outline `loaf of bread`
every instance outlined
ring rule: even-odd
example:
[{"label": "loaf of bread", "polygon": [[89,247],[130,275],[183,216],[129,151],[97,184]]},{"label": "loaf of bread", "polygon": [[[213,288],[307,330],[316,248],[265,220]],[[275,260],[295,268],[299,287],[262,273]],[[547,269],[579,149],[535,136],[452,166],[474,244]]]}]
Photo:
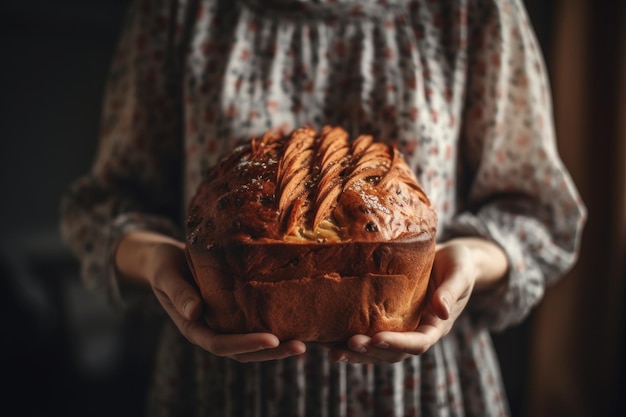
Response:
[{"label": "loaf of bread", "polygon": [[228,153],[207,174],[189,204],[186,225],[188,263],[206,304],[205,315],[208,325],[217,331],[229,333],[270,332],[282,340],[292,339],[327,342],[343,341],[355,334],[371,335],[382,330],[409,331],[417,327],[434,259],[437,216],[420,184],[397,149],[365,135],[352,139],[340,127],[326,127],[319,131],[304,126],[287,135],[269,132]]}]

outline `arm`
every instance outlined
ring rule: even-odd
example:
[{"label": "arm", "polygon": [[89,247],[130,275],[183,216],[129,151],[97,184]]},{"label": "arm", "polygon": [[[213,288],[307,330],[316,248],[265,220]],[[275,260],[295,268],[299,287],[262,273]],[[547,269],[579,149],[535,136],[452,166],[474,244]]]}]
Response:
[{"label": "arm", "polygon": [[150,2],[135,2],[131,6],[111,69],[106,91],[99,148],[92,171],[72,184],[63,198],[61,208],[61,229],[63,238],[80,261],[82,278],[90,289],[108,296],[111,301],[126,308],[140,303],[153,302],[152,292],[163,310],[189,341],[217,355],[228,356],[240,361],[252,361],[274,359],[304,352],[304,343],[294,341],[280,344],[275,336],[268,334],[232,335],[217,335],[206,326],[201,316],[200,296],[190,278],[184,255],[184,244],[179,240],[183,234],[179,226],[183,212],[181,183],[183,154],[181,66],[178,62],[184,42],[176,27],[187,27],[181,20],[192,14],[180,9],[179,2],[155,0]]},{"label": "arm", "polygon": [[207,327],[203,319],[201,298],[195,286],[186,262],[183,243],[170,237],[149,231],[133,231],[123,235],[116,248],[114,258],[119,277],[126,282],[152,289],[161,305],[182,334],[192,343],[216,355],[229,357],[240,362],[262,361],[278,359],[303,353],[306,349],[305,344],[299,341],[289,341],[282,343],[273,335],[268,333],[253,333],[238,335],[218,334]]},{"label": "arm", "polygon": [[[174,26],[176,17],[167,1],[155,1],[147,11],[137,2],[132,3],[128,11],[116,52],[112,60],[104,98],[99,141],[95,161],[90,172],[70,185],[61,201],[61,235],[80,262],[82,278],[89,289],[105,295],[116,305],[127,307],[146,301],[147,291],[132,291],[116,274],[113,264],[113,249],[123,234],[131,230],[149,230],[170,236],[180,236],[179,220],[181,211],[180,184],[181,179],[182,143],[180,132],[181,110],[177,99],[180,88],[176,68],[171,57],[177,56],[178,40],[170,35],[170,29],[157,30],[163,20]],[[154,59],[160,55],[167,58],[160,60]]]},{"label": "arm", "polygon": [[455,246],[463,246],[467,250],[467,254],[472,261],[472,268],[475,272],[475,281],[473,287],[473,292],[480,292],[489,291],[501,285],[508,271],[508,260],[502,248],[493,242],[479,237],[458,237],[437,245],[437,252]]},{"label": "arm", "polygon": [[368,363],[397,362],[411,355],[418,355],[424,353],[450,331],[455,321],[463,312],[472,296],[485,292],[489,292],[502,287],[508,270],[507,257],[501,248],[493,242],[478,237],[462,237],[452,239],[437,246],[431,281],[435,289],[423,313],[418,328],[412,332],[382,332],[370,337],[363,335],[357,335],[348,340],[347,348],[336,348],[330,353],[334,359],[341,362]]},{"label": "arm", "polygon": [[523,5],[520,0],[492,0],[473,10],[468,10],[468,32],[475,35],[468,40],[466,97],[459,147],[461,178],[468,183],[461,190],[462,209],[443,227],[432,276],[436,288],[415,332],[400,333],[382,332],[370,338],[359,334],[348,342],[349,349],[338,349],[333,352],[334,358],[358,362],[398,361],[410,354],[421,354],[448,333],[461,313],[468,314],[475,325],[499,331],[524,320],[543,295],[545,287],[560,278],[576,261],[586,210],[568,173],[559,158],[555,143],[549,85],[542,57]]}]

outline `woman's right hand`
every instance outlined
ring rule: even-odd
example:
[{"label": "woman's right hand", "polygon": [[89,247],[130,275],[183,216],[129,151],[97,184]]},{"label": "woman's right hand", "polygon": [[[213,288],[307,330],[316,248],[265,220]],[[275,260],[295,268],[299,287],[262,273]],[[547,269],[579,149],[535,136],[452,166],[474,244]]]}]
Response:
[{"label": "woman's right hand", "polygon": [[130,231],[122,237],[116,249],[115,260],[119,275],[131,282],[150,286],[164,309],[182,334],[192,343],[217,356],[228,357],[240,362],[253,362],[280,359],[304,353],[307,348],[302,341],[293,340],[281,343],[275,335],[267,333],[229,334],[216,333],[208,327],[203,317],[201,297],[191,277],[184,253],[184,243],[166,236],[152,232],[140,231]]}]

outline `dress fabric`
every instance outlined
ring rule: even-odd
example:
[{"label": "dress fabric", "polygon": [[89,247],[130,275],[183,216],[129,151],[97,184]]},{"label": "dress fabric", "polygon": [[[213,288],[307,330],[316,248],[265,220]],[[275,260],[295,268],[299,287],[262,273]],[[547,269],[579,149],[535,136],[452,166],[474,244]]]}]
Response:
[{"label": "dress fabric", "polygon": [[520,323],[541,299],[545,289],[574,264],[587,212],[556,150],[550,92],[541,52],[521,0],[392,1],[198,0],[139,0],[131,4],[107,83],[98,152],[92,171],[72,184],[62,202],[61,234],[81,261],[81,274],[87,286],[126,308],[158,306],[150,294],[135,294],[120,288],[110,256],[121,233],[133,229],[154,230],[181,238],[186,207],[204,173],[225,152],[247,138],[272,128],[286,132],[307,124],[319,129],[327,124],[342,126],[353,136],[365,133],[396,144],[416,173],[438,213],[438,241],[457,236],[480,236],[502,245],[511,266],[506,281],[495,290],[475,296],[449,333],[426,353],[389,365],[356,365],[331,363],[325,350],[311,343],[303,356],[248,365],[211,355],[185,341],[166,316],[147,408],[150,416],[506,416],[510,414],[490,333]]}]

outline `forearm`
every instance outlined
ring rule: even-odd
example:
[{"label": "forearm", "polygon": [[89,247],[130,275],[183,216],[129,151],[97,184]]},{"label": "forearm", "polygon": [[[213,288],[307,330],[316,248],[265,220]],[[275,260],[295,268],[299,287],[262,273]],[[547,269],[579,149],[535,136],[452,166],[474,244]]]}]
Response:
[{"label": "forearm", "polygon": [[163,244],[178,246],[183,249],[184,245],[177,240],[165,235],[155,232],[138,230],[125,233],[120,239],[116,247],[114,257],[115,267],[121,280],[125,283],[144,286],[148,286],[150,277],[154,276],[155,270],[155,255],[158,247]]},{"label": "forearm", "polygon": [[476,277],[474,287],[474,292],[481,292],[495,287],[502,282],[507,275],[509,267],[508,262],[508,258],[500,246],[495,243],[485,239],[476,237],[457,237],[437,246],[442,247],[452,244],[461,244],[467,247],[470,251],[473,260],[476,273]]}]

